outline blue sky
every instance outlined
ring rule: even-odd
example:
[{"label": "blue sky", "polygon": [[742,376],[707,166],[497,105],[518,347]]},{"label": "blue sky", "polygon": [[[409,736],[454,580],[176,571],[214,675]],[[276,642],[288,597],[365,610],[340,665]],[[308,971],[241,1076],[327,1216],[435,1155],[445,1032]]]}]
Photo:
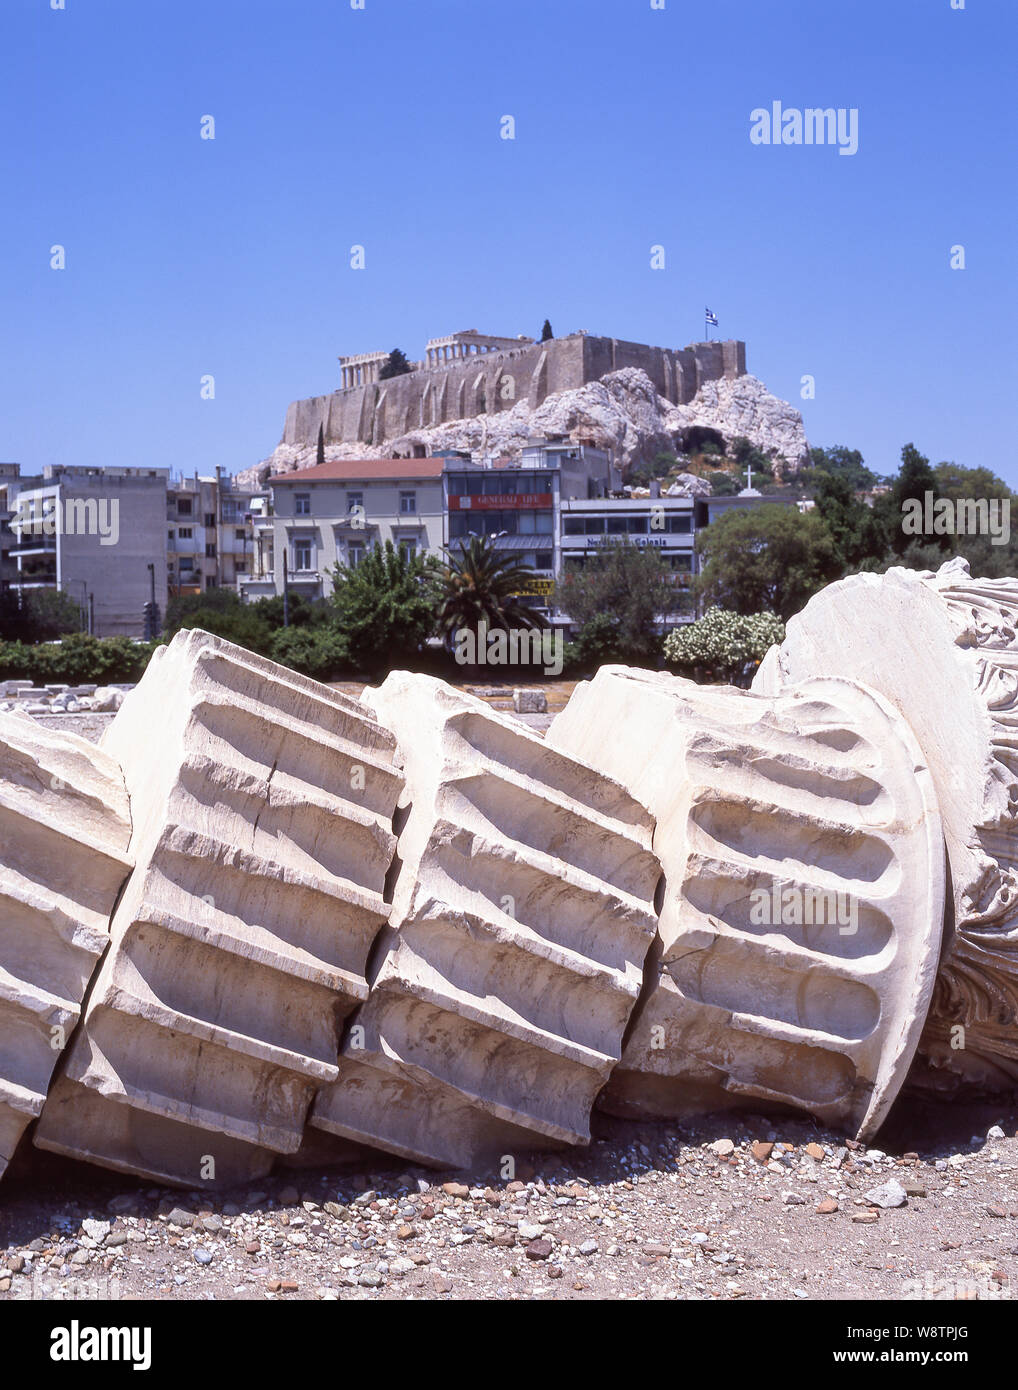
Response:
[{"label": "blue sky", "polygon": [[[470,327],[497,334],[538,333],[542,323],[675,347],[702,337],[705,303],[720,316],[719,335],[746,339],[749,370],[802,409],[811,443],[858,446],[877,472],[893,471],[908,440],[936,460],[990,466],[1017,487],[1016,49],[1018,5],[1006,0],[846,0],[664,0],[488,0],[308,0],[64,0],[4,0],[0,22],[0,301],[0,456],[33,470],[47,463],[168,466],[176,472],[236,471],[263,459],[279,440],[288,401],[339,386],[337,354],[398,347],[417,358],[427,337]],[[859,109],[859,150],[752,145],[749,112],[772,103]],[[66,270],[50,269],[51,245],[66,246]],[[216,400],[200,399],[200,378],[215,375]],[[215,116],[216,140],[199,139],[201,117]],[[351,245],[365,246],[365,270],[350,269]],[[652,245],[665,246],[666,270],[650,269]],[[504,114],[516,119],[516,140],[498,138]],[[802,375],[815,376],[816,399],[800,400]],[[950,247],[964,245],[966,269],[950,269]]]}]

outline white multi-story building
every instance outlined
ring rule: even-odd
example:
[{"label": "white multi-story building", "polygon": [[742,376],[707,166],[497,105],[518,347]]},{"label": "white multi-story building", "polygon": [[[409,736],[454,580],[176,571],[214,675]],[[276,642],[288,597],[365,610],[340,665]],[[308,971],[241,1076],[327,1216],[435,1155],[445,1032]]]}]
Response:
[{"label": "white multi-story building", "polygon": [[[355,568],[371,547],[390,541],[405,555],[442,554],[444,510],[442,476],[445,463],[443,458],[350,460],[336,461],[271,478],[273,513],[260,527],[264,549],[270,521],[272,592],[282,594],[285,574],[289,590],[313,599],[331,594],[333,567],[337,562]],[[254,581],[240,586],[251,598],[261,596],[266,584]]]}]

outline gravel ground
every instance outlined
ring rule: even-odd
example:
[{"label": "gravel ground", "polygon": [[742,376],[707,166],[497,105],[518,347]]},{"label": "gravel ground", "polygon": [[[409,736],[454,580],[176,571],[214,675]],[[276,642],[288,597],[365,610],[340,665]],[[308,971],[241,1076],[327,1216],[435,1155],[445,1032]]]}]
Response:
[{"label": "gravel ground", "polygon": [[913,1103],[898,1108],[877,1148],[856,1147],[812,1122],[728,1114],[680,1126],[636,1124],[596,1115],[592,1147],[520,1161],[513,1182],[488,1171],[437,1174],[379,1157],[356,1168],[282,1171],[252,1188],[214,1194],[163,1189],[41,1153],[24,1142],[3,1186],[0,1210],[0,1300],[115,1297],[170,1300],[513,1299],[867,1300],[1008,1298],[1018,1271],[1018,1112],[984,1107],[931,1107]]}]

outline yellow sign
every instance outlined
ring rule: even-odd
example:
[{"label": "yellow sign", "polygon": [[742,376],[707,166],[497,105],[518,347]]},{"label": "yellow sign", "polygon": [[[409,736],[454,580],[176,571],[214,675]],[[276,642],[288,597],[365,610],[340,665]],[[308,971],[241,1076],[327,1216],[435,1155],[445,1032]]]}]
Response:
[{"label": "yellow sign", "polygon": [[549,595],[553,592],[555,583],[554,579],[535,578],[525,582],[525,583],[517,593],[529,595]]}]

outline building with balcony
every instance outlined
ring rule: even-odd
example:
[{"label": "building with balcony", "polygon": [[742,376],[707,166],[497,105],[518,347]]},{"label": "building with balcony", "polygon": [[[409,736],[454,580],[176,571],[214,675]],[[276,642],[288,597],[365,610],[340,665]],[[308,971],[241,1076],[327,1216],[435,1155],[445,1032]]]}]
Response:
[{"label": "building with balcony", "polygon": [[9,552],[17,567],[8,587],[22,593],[45,588],[64,591],[82,607],[82,626],[100,636],[144,636],[144,610],[153,593],[162,611],[166,601],[163,534],[168,470],[137,468],[102,469],[70,466],[47,466],[39,477],[7,479],[9,525],[15,541]]},{"label": "building with balcony", "polygon": [[256,541],[256,523],[268,510],[268,491],[249,493],[236,490],[231,479],[218,468],[213,476],[182,478],[168,485],[166,495],[166,555],[167,589],[170,597],[196,595],[216,587],[239,587],[248,576],[260,573],[261,557]]}]

